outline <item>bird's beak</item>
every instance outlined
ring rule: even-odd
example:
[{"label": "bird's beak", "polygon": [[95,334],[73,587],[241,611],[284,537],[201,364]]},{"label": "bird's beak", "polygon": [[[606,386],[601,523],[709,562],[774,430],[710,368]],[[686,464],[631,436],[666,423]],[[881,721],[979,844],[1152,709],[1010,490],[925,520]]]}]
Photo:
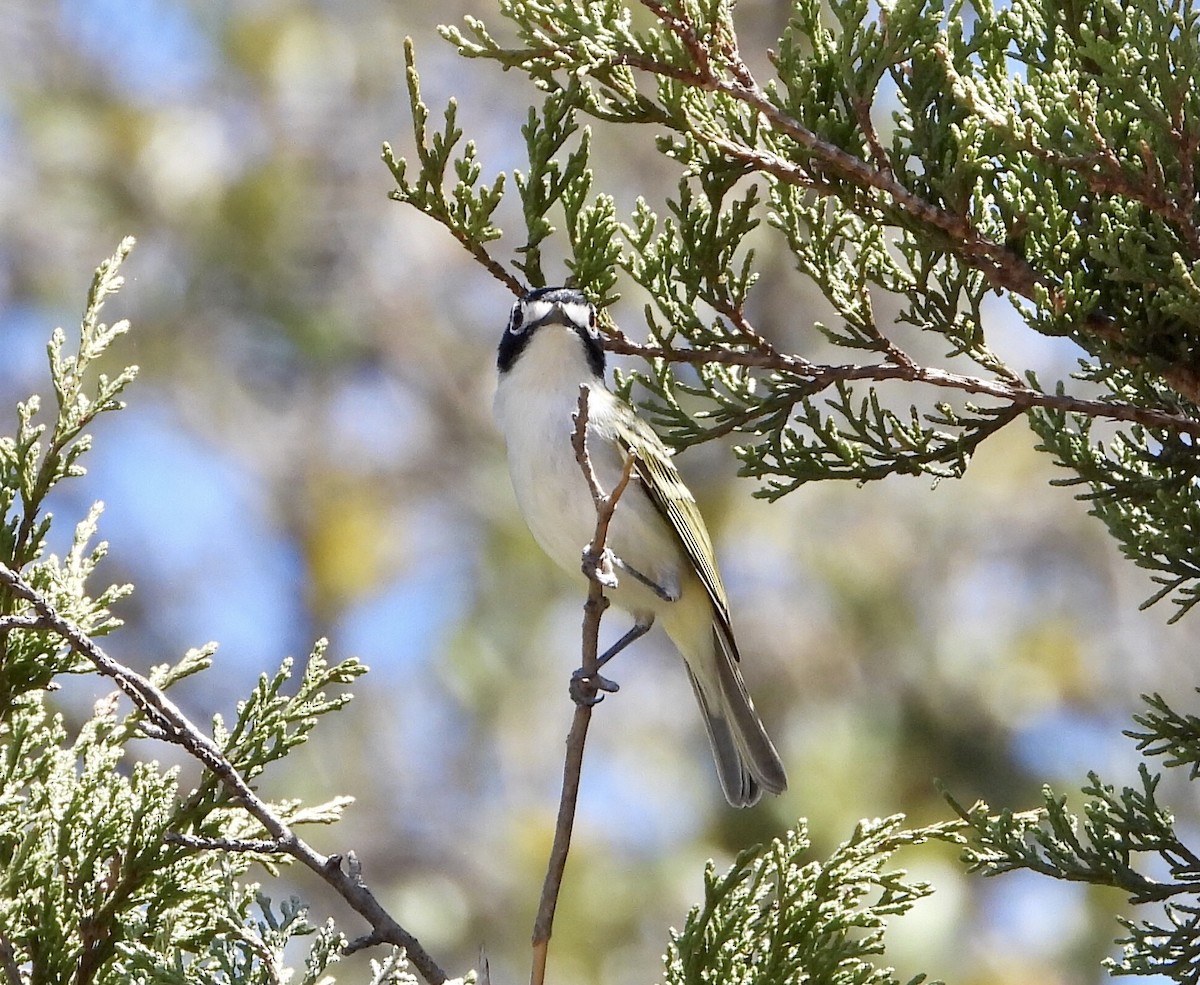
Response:
[{"label": "bird's beak", "polygon": [[559,302],[554,302],[545,316],[538,321],[537,325],[540,326],[548,324],[557,324],[569,327],[573,324],[563,304]]}]

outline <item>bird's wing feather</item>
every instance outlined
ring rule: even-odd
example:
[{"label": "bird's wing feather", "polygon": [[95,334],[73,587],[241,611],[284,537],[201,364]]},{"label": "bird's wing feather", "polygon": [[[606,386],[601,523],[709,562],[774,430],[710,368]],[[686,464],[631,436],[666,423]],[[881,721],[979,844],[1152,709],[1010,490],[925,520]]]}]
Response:
[{"label": "bird's wing feather", "polygon": [[[620,441],[635,460],[634,474],[651,500],[677,536],[693,568],[703,584],[712,603],[716,620],[732,645],[732,636],[728,600],[715,560],[715,555],[709,534],[693,497],[672,461],[669,453],[656,433],[638,417],[631,414],[622,419]],[[736,648],[731,648],[736,659]]]}]

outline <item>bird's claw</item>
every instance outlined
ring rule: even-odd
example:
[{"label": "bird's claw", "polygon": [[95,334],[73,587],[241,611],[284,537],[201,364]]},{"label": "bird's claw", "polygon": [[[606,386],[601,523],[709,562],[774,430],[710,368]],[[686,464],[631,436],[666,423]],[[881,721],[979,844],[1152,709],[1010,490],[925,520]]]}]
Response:
[{"label": "bird's claw", "polygon": [[619,689],[619,685],[614,681],[608,679],[596,673],[592,674],[587,673],[583,668],[579,668],[572,674],[569,685],[569,693],[573,701],[578,705],[590,707],[595,705],[602,701],[605,693],[616,693]]},{"label": "bird's claw", "polygon": [[582,570],[586,576],[599,582],[602,587],[612,590],[618,588],[618,581],[615,568],[620,562],[607,546],[598,556],[585,549],[582,559]]}]

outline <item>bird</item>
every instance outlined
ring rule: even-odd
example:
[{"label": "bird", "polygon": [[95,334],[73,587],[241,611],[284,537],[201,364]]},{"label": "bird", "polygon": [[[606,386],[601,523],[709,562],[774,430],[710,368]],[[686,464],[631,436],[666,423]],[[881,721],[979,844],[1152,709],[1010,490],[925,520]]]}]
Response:
[{"label": "bird", "polygon": [[606,541],[617,585],[606,592],[612,604],[633,616],[634,626],[599,658],[602,663],[659,623],[682,657],[705,725],[722,791],[732,807],[756,804],[763,793],[781,794],[787,787],[786,770],[750,698],[741,671],[728,602],[706,526],[663,441],[626,401],[610,391],[605,381],[606,356],[594,306],[581,291],[563,286],[531,290],[516,301],[498,347],[494,416],[506,445],[509,471],[518,506],[538,546],[560,567],[582,579],[581,556],[596,531],[596,512],[590,488],[571,444],[581,387],[587,387],[586,449],[600,486],[608,493],[618,484],[632,456],[631,478],[613,513]]}]

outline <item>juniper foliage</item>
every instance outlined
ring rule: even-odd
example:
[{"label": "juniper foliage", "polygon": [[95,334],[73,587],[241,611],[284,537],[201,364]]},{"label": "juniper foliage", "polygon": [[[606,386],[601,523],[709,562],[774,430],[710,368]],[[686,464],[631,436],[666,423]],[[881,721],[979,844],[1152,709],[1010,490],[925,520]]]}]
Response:
[{"label": "juniper foliage", "polygon": [[[900,985],[893,968],[877,966],[872,959],[882,953],[887,918],[904,914],[933,891],[927,883],[910,880],[902,870],[887,868],[897,850],[932,840],[957,841],[956,825],[936,825],[914,830],[905,829],[903,816],[860,822],[851,837],[822,862],[811,858],[811,842],[803,825],[764,848],[743,851],[725,874],[718,875],[710,862],[704,873],[705,895],[703,904],[692,908],[681,932],[673,933],[666,959],[666,985],[716,981],[731,983],[821,981],[836,985]],[[907,979],[907,985],[921,985],[924,974]]]},{"label": "juniper foliage", "polygon": [[[742,472],[773,500],[812,480],[845,479],[861,483],[895,475],[959,477],[982,441],[1022,417],[1121,548],[1159,586],[1145,604],[1171,599],[1176,621],[1200,601],[1200,467],[1195,445],[1200,432],[1200,9],[1185,0],[1021,0],[995,5],[964,0],[794,0],[765,72],[750,70],[730,0],[590,0],[565,6],[544,0],[500,0],[503,33],[474,17],[441,32],[462,56],[524,74],[542,94],[524,129],[529,168],[515,176],[526,229],[504,244],[515,260],[497,260],[502,231],[491,222],[506,188],[503,173],[485,184],[475,145],[456,127],[453,102],[443,131],[430,139],[411,43],[405,47],[420,177],[386,144],[383,155],[397,181],[392,197],[442,221],[493,274],[516,292],[545,283],[541,253],[560,222],[571,275],[605,309],[626,284],[647,298],[645,344],[606,324],[610,349],[645,357],[645,370],[622,382],[678,448],[734,433]],[[1156,973],[1194,983],[1200,962],[1196,859],[1155,797],[1160,775],[1143,766],[1138,785],[1118,789],[1090,776],[1081,815],[1048,790],[1042,807],[1018,814],[959,808],[968,865],[991,875],[1019,869],[1122,888],[1136,905],[1162,907],[1162,917],[1128,922],[1116,973]],[[709,898],[671,945],[670,981],[749,980],[736,955],[769,953],[787,920],[826,942],[830,925],[780,901],[799,858],[776,846],[707,882]],[[679,173],[675,194],[618,217],[612,195],[594,189],[590,120],[639,128]],[[1080,354],[1075,375],[1046,385],[1026,368],[1008,364],[990,347],[982,306],[991,292],[1006,296],[1031,332],[1070,339]],[[783,326],[756,321],[755,289],[768,257],[783,251],[806,289],[819,291],[837,316],[831,322]],[[1200,724],[1153,695],[1134,735],[1144,753],[1195,770]],[[937,365],[917,359],[918,333],[945,353]],[[1152,887],[1141,865],[1165,862],[1170,878]],[[808,343],[790,352],[777,343],[785,328]],[[754,981],[787,981],[783,974],[755,972]],[[821,362],[830,345],[846,362]]]},{"label": "juniper foliage", "polygon": [[[94,366],[130,327],[125,321],[106,326],[99,320],[103,302],[121,287],[120,266],[133,244],[128,240],[96,271],[73,352],[61,330],[54,330],[48,349],[55,404],[47,415],[36,396],[17,406],[17,435],[0,438],[0,696],[0,979],[8,985],[43,982],[106,983],[233,983],[322,982],[340,957],[347,938],[331,923],[314,926],[298,899],[273,902],[249,873],[256,861],[272,872],[287,861],[214,773],[204,771],[193,790],[180,789],[178,771],[151,760],[134,760],[127,745],[133,738],[164,738],[163,728],[113,691],[79,728],[71,727],[52,699],[63,675],[96,673],[90,660],[44,620],[32,602],[15,590],[7,576],[17,574],[42,602],[89,640],[121,626],[110,606],[133,591],[130,585],[91,586],[107,546],[95,540],[101,509],[99,503],[77,523],[69,552],[62,558],[46,551],[51,522],[45,498],[59,483],[82,474],[97,417],[122,409],[121,394],[137,375],[132,366],[109,378]],[[350,700],[343,688],[365,671],[355,660],[329,665],[320,642],[297,675],[287,660],[273,676],[264,675],[228,726],[218,715],[212,723],[212,738],[225,759],[245,778],[256,777],[308,739],[317,722]],[[208,670],[215,647],[211,644],[152,670],[148,684],[161,696],[180,680]],[[333,823],[348,801],[340,797],[320,805],[279,803],[272,808],[289,825]],[[377,963],[371,980],[380,985],[414,982],[404,962],[395,955]],[[297,939],[307,943],[304,969],[288,970],[284,953]],[[220,843],[238,846],[236,851],[213,850]]]},{"label": "juniper foliage", "polygon": [[[461,54],[525,73],[546,95],[523,129],[530,166],[515,176],[526,227],[513,267],[534,287],[544,282],[540,250],[561,212],[573,276],[603,306],[613,301],[622,274],[648,296],[649,406],[677,446],[729,432],[739,434],[743,474],[760,480],[760,495],[777,498],[807,481],[834,478],[868,481],[893,474],[960,475],[981,440],[1023,415],[1031,424],[1132,559],[1152,571],[1183,614],[1195,601],[1200,555],[1178,532],[1195,528],[1196,399],[1200,396],[1200,232],[1195,171],[1200,157],[1200,11],[1181,1],[981,4],[896,0],[872,14],[866,0],[796,1],[765,81],[753,76],[739,48],[731,4],[717,0],[557,5],[536,0],[500,4],[518,44],[506,48],[476,18],[442,32]],[[491,221],[505,190],[504,174],[485,184],[475,145],[457,127],[455,102],[446,109],[444,130],[430,136],[411,44],[405,48],[420,170],[415,181],[388,145],[383,152],[398,182],[392,196],[439,219],[514,290],[522,282],[484,249],[502,235]],[[760,252],[785,249],[800,275],[822,292],[841,320],[810,329],[860,361],[850,366],[823,365],[778,350],[752,318]],[[679,170],[678,193],[658,208],[643,200],[623,222],[609,195],[593,192],[589,119],[653,125],[657,147]],[[1081,353],[1077,392],[1102,396],[1076,399],[1064,381],[1048,388],[989,349],[980,308],[989,292],[1005,292],[1033,331],[1073,339]],[[932,412],[891,405],[875,384],[898,379],[943,391]],[[918,365],[903,349],[909,328],[942,338],[946,367]],[[1113,437],[1092,436],[1096,420],[1119,422]],[[889,326],[876,317],[885,297],[895,314]],[[895,103],[888,129],[878,120]],[[627,341],[610,326],[618,350]]]}]

